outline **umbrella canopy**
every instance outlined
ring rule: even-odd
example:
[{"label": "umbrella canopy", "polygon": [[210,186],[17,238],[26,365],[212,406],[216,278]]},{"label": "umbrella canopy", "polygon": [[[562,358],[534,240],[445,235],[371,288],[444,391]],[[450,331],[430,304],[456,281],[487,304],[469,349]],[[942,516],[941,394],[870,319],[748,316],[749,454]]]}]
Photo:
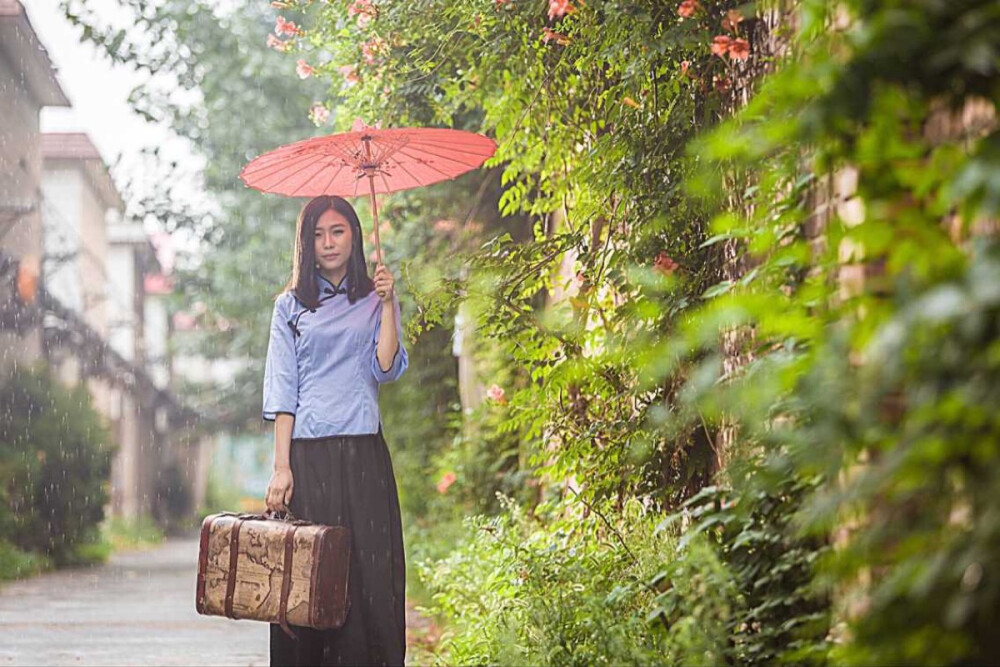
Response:
[{"label": "umbrella canopy", "polygon": [[378,260],[381,264],[375,194],[400,191],[454,178],[479,166],[495,152],[497,145],[492,139],[472,132],[437,128],[382,128],[367,126],[358,118],[350,132],[312,138],[285,145],[255,158],[243,168],[239,177],[248,186],[263,191],[298,197],[312,197],[322,195],[357,196],[367,194],[371,197]]}]

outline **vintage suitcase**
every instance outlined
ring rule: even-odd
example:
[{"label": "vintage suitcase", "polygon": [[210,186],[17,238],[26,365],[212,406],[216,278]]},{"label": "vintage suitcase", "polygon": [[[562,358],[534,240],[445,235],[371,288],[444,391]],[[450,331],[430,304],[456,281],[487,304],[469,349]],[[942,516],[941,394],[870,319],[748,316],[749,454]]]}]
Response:
[{"label": "vintage suitcase", "polygon": [[343,626],[349,607],[348,587],[350,542],[349,530],[344,526],[328,526],[295,519],[287,514],[282,518],[275,513],[257,514],[224,512],[207,516],[202,523],[197,577],[196,608],[199,613],[278,623],[291,636],[295,636],[289,625],[305,626],[318,629],[330,629]]}]

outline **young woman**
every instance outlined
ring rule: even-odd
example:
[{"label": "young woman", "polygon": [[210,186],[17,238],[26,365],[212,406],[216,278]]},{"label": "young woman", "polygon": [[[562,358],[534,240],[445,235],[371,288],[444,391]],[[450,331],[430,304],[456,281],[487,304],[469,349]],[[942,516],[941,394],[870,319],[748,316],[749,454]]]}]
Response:
[{"label": "young woman", "polygon": [[265,495],[268,509],[289,512],[297,518],[323,524],[348,526],[352,534],[348,591],[350,606],[344,626],[327,632],[296,626],[294,640],[273,623],[270,630],[271,665],[403,665],[405,654],[405,573],[400,511],[391,460],[383,435],[378,403],[378,384],[397,380],[408,367],[408,356],[402,342],[400,312],[392,274],[380,263],[371,279],[367,274],[361,226],[352,205],[337,196],[319,196],[307,203],[299,214],[292,277],[274,304],[264,376],[263,418],[274,421],[274,470]]}]

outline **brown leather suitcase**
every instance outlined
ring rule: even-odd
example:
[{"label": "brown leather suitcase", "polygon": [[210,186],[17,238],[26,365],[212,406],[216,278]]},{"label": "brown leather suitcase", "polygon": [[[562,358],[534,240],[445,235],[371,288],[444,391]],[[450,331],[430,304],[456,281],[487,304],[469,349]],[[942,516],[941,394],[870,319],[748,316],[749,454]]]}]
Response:
[{"label": "brown leather suitcase", "polygon": [[346,526],[328,526],[295,519],[289,515],[279,519],[275,513],[257,514],[225,512],[206,516],[202,523],[198,565],[196,608],[200,614],[225,616],[235,619],[250,619],[280,624],[289,636],[294,636],[289,624],[320,629],[331,629],[343,626],[349,607],[348,588],[350,536]]}]

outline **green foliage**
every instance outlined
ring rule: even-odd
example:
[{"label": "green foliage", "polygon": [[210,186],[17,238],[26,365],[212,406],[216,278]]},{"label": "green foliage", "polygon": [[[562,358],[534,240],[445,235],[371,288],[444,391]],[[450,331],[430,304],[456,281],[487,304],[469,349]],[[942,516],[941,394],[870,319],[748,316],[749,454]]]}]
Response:
[{"label": "green foliage", "polygon": [[163,529],[149,516],[144,515],[133,519],[128,519],[121,517],[115,517],[108,520],[104,527],[104,533],[107,541],[114,550],[126,550],[150,547],[161,543],[165,536]]},{"label": "green foliage", "polygon": [[3,471],[2,503],[0,507],[0,535],[19,550],[51,558],[56,566],[104,558],[104,551],[100,547],[90,548],[88,544],[100,542],[98,528],[108,496],[108,482],[113,451],[109,435],[98,414],[92,407],[87,388],[82,385],[69,389],[62,387],[43,366],[33,370],[14,369],[0,387],[0,464]]},{"label": "green foliage", "polygon": [[730,664],[824,663],[830,646],[827,640],[830,629],[830,593],[818,583],[818,565],[830,550],[825,539],[799,536],[792,522],[803,497],[815,487],[815,483],[796,483],[793,478],[788,478],[766,491],[748,492],[739,497],[718,487],[707,487],[685,503],[683,511],[665,520],[661,526],[688,522],[680,540],[680,558],[666,565],[660,577],[674,584],[660,600],[664,616],[671,620],[691,611],[681,605],[687,598],[674,592],[677,583],[687,577],[685,560],[706,559],[703,547],[689,547],[692,541],[703,541],[713,549],[723,575],[713,574],[725,587],[730,609],[722,634],[731,638],[721,653]]},{"label": "green foliage", "polygon": [[[690,412],[685,425],[666,430],[646,419],[646,410],[672,395],[672,384],[650,387],[636,382],[637,363],[648,340],[670,328],[670,319],[648,307],[650,298],[663,298],[675,317],[719,277],[718,249],[702,243],[707,237],[703,210],[679,186],[690,167],[683,143],[718,119],[728,96],[704,88],[733,75],[732,66],[708,53],[711,31],[719,28],[727,3],[707,3],[704,21],[682,21],[673,7],[652,3],[594,3],[549,22],[540,3],[375,3],[370,21],[359,20],[352,3],[286,3],[284,15],[310,27],[293,49],[329,80],[341,130],[355,114],[387,125],[426,124],[459,127],[494,134],[500,147],[488,164],[498,172],[500,185],[494,204],[504,218],[486,226],[480,249],[471,248],[467,271],[434,277],[439,286],[416,296],[421,313],[449,311],[452,300],[464,298],[476,314],[477,330],[503,361],[482,375],[488,384],[502,377],[510,400],[499,429],[513,439],[481,450],[500,460],[516,448],[519,466],[558,478],[573,475],[589,480],[582,490],[587,498],[638,492],[675,505],[709,479],[715,465],[704,420]],[[667,295],[648,268],[661,251],[684,259]],[[416,191],[398,197],[413,216],[433,215],[438,201]],[[454,260],[410,246],[429,266]],[[578,296],[547,308],[553,292],[569,287]],[[562,263],[583,278],[575,288],[556,272]],[[485,438],[491,424],[469,415],[476,438]],[[542,40],[546,28],[561,32],[563,41]],[[358,83],[343,78],[342,67],[358,73]],[[544,441],[557,439],[561,446],[544,450]],[[484,208],[477,199],[470,216]]]},{"label": "green foliage", "polygon": [[0,539],[0,581],[22,578],[38,574],[52,567],[51,559],[33,552],[24,551],[5,539]]},{"label": "green foliage", "polygon": [[197,513],[202,518],[210,514],[232,511],[236,508],[241,507],[242,493],[231,481],[217,470],[216,466],[212,466],[209,471],[206,487],[206,491],[203,503]]},{"label": "green foliage", "polygon": [[[993,626],[997,605],[998,349],[996,215],[1000,207],[1000,135],[997,130],[1000,6],[988,0],[733,2],[703,0],[683,19],[675,3],[588,1],[564,16],[547,16],[546,2],[375,1],[359,18],[357,2],[288,0],[281,12],[307,28],[284,55],[286,71],[299,56],[330,78],[336,128],[347,129],[354,114],[389,125],[444,125],[491,133],[500,146],[485,175],[395,197],[386,206],[400,243],[389,250],[414,298],[409,333],[425,336],[446,325],[463,299],[474,314],[488,382],[503,383],[508,403],[458,416],[444,356],[427,350],[424,388],[435,383],[425,409],[411,408],[406,418],[436,421],[413,431],[434,444],[407,442],[404,460],[421,474],[406,503],[433,512],[494,511],[492,491],[530,476],[579,489],[579,501],[630,527],[633,505],[675,513],[691,497],[692,524],[678,526],[679,552],[651,548],[666,536],[626,528],[628,551],[591,516],[566,521],[536,510],[537,525],[518,509],[469,520],[470,538],[427,570],[435,610],[450,626],[439,657],[444,662],[716,662],[991,663],[1000,660]],[[748,62],[711,54],[714,36],[747,39]],[[248,259],[238,234],[219,246],[242,267]],[[446,471],[458,472],[453,488],[436,496],[430,486]],[[430,233],[436,220],[451,219],[459,232]],[[847,625],[838,645],[829,639],[829,626]],[[733,491],[698,491],[715,479]]]},{"label": "green foliage", "polygon": [[[729,472],[745,488],[771,494],[793,480],[819,480],[791,516],[802,538],[838,535],[836,547],[817,572],[837,594],[837,607],[848,622],[847,641],[832,649],[831,658],[854,664],[995,662],[1000,651],[990,628],[997,607],[995,582],[983,574],[999,556],[992,502],[1000,469],[999,433],[991,416],[997,412],[996,241],[983,219],[995,211],[996,183],[967,175],[997,169],[995,107],[976,96],[997,94],[996,6],[991,2],[844,3],[835,11],[822,2],[805,2],[790,58],[742,112],[689,148],[705,165],[691,186],[721,210],[714,223],[719,238],[737,239],[755,264],[736,290],[722,290],[689,317],[683,328],[656,350],[676,360],[695,357],[697,367],[680,396],[711,419],[734,418],[743,436],[745,457]],[[719,339],[732,330],[743,332],[739,351],[753,358],[735,374],[721,376]],[[752,184],[747,208],[733,212],[717,194],[731,179]],[[813,215],[821,198],[835,199],[821,225]]]},{"label": "green foliage", "polygon": [[446,622],[448,629],[440,644],[434,664],[547,664],[570,665],[646,664],[661,663],[665,644],[660,621],[646,619],[654,591],[645,584],[663,553],[671,546],[666,537],[654,535],[655,524],[634,501],[612,529],[595,512],[583,517],[573,514],[583,506],[550,507],[551,516],[527,516],[523,507],[501,495],[504,511],[495,517],[471,516],[464,521],[466,536],[446,558],[421,562],[421,574],[434,594],[427,610]]}]

